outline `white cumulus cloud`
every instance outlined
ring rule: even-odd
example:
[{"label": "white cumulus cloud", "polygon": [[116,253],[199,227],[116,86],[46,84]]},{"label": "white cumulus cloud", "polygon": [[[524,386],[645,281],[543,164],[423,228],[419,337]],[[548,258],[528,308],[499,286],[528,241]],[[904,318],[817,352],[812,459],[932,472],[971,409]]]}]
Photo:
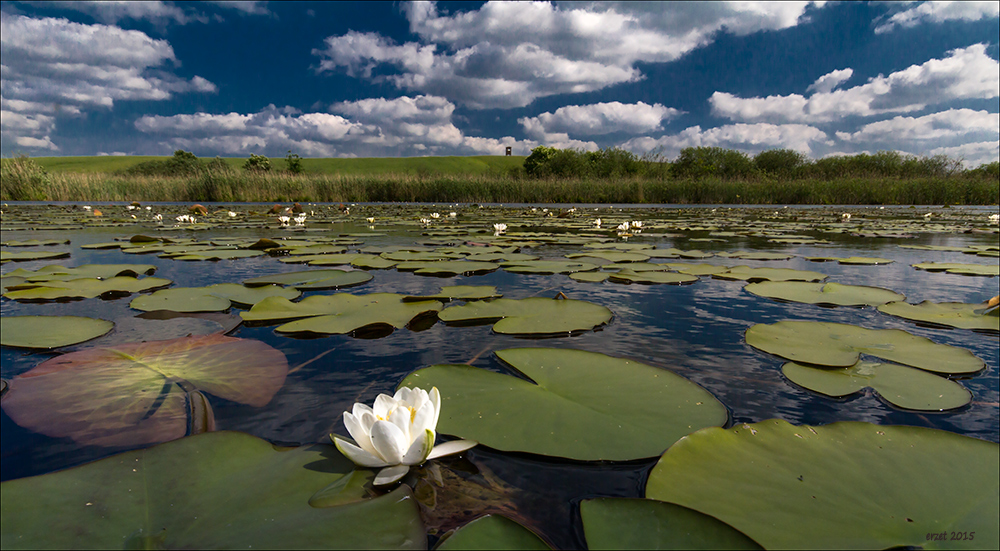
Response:
[{"label": "white cumulus cloud", "polygon": [[993,0],[986,1],[937,1],[923,2],[916,6],[894,14],[887,21],[875,27],[875,34],[881,34],[890,31],[898,27],[911,28],[923,23],[939,23],[951,20],[976,21],[982,19],[997,18],[1000,14],[1000,3]]},{"label": "white cumulus cloud", "polygon": [[968,109],[951,109],[919,117],[897,116],[891,119],[879,121],[862,126],[858,131],[852,133],[840,132],[836,134],[840,140],[853,142],[872,142],[889,140],[896,141],[934,141],[939,142],[950,139],[965,138],[972,136],[1000,138],[1000,114]]},{"label": "white cumulus cloud", "polygon": [[985,53],[986,44],[977,44],[947,52],[948,56],[941,59],[932,59],[920,65],[914,65],[886,76],[880,75],[859,86],[825,92],[820,90],[835,79],[822,80],[835,73],[824,76],[813,85],[817,91],[808,97],[797,94],[750,98],[743,98],[724,92],[716,91],[709,99],[714,114],[736,121],[755,122],[762,121],[778,123],[785,122],[819,123],[832,121],[848,116],[872,116],[881,114],[910,112],[920,110],[930,105],[961,99],[988,99],[1000,96],[1000,64]]},{"label": "white cumulus cloud", "polygon": [[647,133],[661,130],[661,123],[679,115],[681,111],[657,103],[650,105],[640,101],[633,104],[624,104],[616,101],[584,105],[571,105],[558,108],[555,112],[546,112],[533,117],[525,117],[518,119],[527,134],[534,139],[545,140],[546,136],[559,133],[588,136],[592,136],[620,132],[635,134]]},{"label": "white cumulus cloud", "polygon": [[641,154],[652,151],[658,151],[668,158],[675,158],[682,149],[689,147],[721,147],[754,153],[768,149],[782,148],[793,149],[808,155],[812,152],[812,146],[817,143],[826,144],[830,142],[826,133],[812,126],[799,124],[789,124],[777,125],[766,123],[747,124],[740,123],[704,129],[699,126],[692,126],[679,133],[656,138],[646,137],[634,138],[622,144],[622,148]]}]

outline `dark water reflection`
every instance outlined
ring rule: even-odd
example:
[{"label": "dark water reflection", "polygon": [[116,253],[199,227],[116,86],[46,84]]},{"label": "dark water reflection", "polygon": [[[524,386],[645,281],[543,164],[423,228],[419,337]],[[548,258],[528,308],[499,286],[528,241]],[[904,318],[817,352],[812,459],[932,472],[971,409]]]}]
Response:
[{"label": "dark water reflection", "polygon": [[[382,338],[368,340],[342,335],[316,339],[296,339],[276,335],[273,326],[239,327],[232,336],[261,340],[284,352],[292,369],[284,386],[267,406],[259,409],[211,397],[219,430],[240,430],[277,443],[323,442],[331,432],[345,434],[340,415],[356,402],[371,403],[379,393],[392,393],[400,380],[417,368],[440,363],[467,363],[499,372],[507,372],[491,351],[516,347],[574,348],[629,358],[673,371],[707,388],[729,408],[731,423],[755,422],[770,418],[815,425],[847,420],[934,427],[996,442],[1000,439],[998,337],[966,331],[928,328],[882,314],[873,308],[831,308],[775,302],[743,291],[744,282],[703,278],[689,286],[576,282],[565,275],[521,275],[498,271],[481,276],[438,278],[387,270],[373,270],[374,281],[347,291],[357,294],[386,292],[416,295],[436,293],[442,285],[493,285],[507,298],[565,295],[609,307],[616,317],[600,330],[564,338],[528,339],[494,334],[489,326],[450,327],[439,322],[421,331],[397,330]],[[870,392],[835,401],[790,384],[780,373],[782,360],[746,346],[742,334],[755,323],[771,323],[785,319],[842,322],[870,328],[897,328],[943,343],[968,349],[987,362],[984,372],[960,381],[974,394],[974,403],[946,414],[901,412]],[[980,302],[999,293],[997,277],[969,277],[916,270],[909,265],[924,261],[978,263],[997,262],[956,252],[901,249],[900,244],[970,245],[996,243],[996,236],[929,234],[906,240],[830,237],[832,245],[783,246],[737,238],[725,243],[689,242],[684,238],[645,236],[637,240],[662,246],[711,251],[770,250],[799,255],[786,261],[747,261],[719,258],[691,262],[805,269],[829,274],[829,281],[885,287],[904,294],[911,304],[922,300]],[[654,460],[616,465],[568,464],[541,458],[477,448],[468,456],[508,483],[536,496],[518,506],[547,527],[545,536],[562,548],[584,545],[577,518],[580,499],[605,495],[638,497]],[[180,262],[149,255],[127,255],[115,250],[83,250],[78,247],[132,234],[127,230],[112,228],[70,232],[44,231],[3,231],[3,240],[72,238],[72,245],[44,249],[72,251],[71,258],[59,261],[7,263],[2,273],[18,268],[33,270],[48,264],[147,263],[157,266],[156,276],[173,280],[176,286],[199,286],[309,268],[264,257],[215,262]],[[117,453],[120,449],[80,446],[68,440],[50,438],[21,429],[2,414],[2,480],[49,472]],[[97,299],[55,304],[28,304],[2,299],[2,316],[37,314],[79,315],[117,319],[136,315],[126,298],[108,301]],[[3,378],[10,379],[52,356],[5,348],[0,351]],[[806,261],[805,256],[880,256],[896,261],[885,266],[854,266]],[[365,245],[412,244],[420,235],[413,233],[363,239]],[[274,230],[204,231],[193,236],[274,236]],[[552,258],[581,250],[574,247],[547,246],[530,252]],[[365,231],[364,227],[344,227],[332,231]]]}]

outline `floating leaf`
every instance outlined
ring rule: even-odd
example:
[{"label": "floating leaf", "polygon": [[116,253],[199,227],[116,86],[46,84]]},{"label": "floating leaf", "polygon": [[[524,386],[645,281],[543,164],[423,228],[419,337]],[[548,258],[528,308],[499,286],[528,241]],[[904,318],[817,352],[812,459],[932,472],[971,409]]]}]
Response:
[{"label": "floating leaf", "polygon": [[475,321],[490,322],[497,320],[493,327],[494,331],[501,334],[538,335],[555,334],[589,330],[612,321],[613,313],[605,307],[585,301],[568,299],[550,299],[537,297],[522,299],[499,299],[447,307],[439,313],[439,318],[446,323]]},{"label": "floating leaf", "polygon": [[537,260],[535,261],[505,262],[501,264],[504,270],[508,272],[526,274],[567,274],[576,272],[597,270],[600,267],[596,264],[585,262],[555,261]]},{"label": "floating leaf", "polygon": [[849,265],[882,265],[891,263],[895,260],[875,257],[864,257],[852,256],[846,258],[838,259],[838,264]]},{"label": "floating leaf", "polygon": [[596,258],[618,263],[621,262],[643,262],[649,259],[649,255],[644,254],[637,252],[598,251],[597,251],[569,254],[565,256],[570,259],[589,258]]},{"label": "floating leaf", "polygon": [[[646,497],[674,503],[708,514],[736,528],[768,549],[882,549],[898,547],[996,549],[1000,543],[1000,501],[996,500],[1000,479],[1000,448],[996,444],[943,431],[917,427],[881,426],[858,422],[840,422],[821,427],[795,426],[779,419],[726,429],[708,429],[692,434],[667,450],[648,477]],[[968,535],[975,531],[974,539],[945,539],[953,532]]]},{"label": "floating leaf", "polygon": [[335,508],[312,508],[308,502],[312,493],[351,472],[354,466],[328,444],[279,450],[264,440],[236,432],[211,432],[141,450],[131,451],[79,467],[40,476],[4,482],[0,514],[3,526],[3,549],[62,548],[278,548],[425,549],[426,537],[415,502],[405,486],[381,497]]},{"label": "floating leaf", "polygon": [[715,256],[714,253],[711,253],[698,250],[691,250],[687,251],[674,248],[669,248],[667,249],[658,249],[646,251],[651,257],[662,258],[673,258],[700,259],[709,258]]},{"label": "floating leaf", "polygon": [[860,361],[853,366],[846,368],[823,369],[790,362],[783,365],[782,372],[792,382],[807,389],[832,397],[844,397],[871,387],[886,401],[900,408],[924,411],[941,411],[961,407],[972,401],[972,394],[957,382],[920,370],[894,364]]},{"label": "floating leaf", "polygon": [[135,446],[182,438],[188,431],[188,391],[198,389],[228,400],[257,407],[266,405],[283,384],[288,368],[284,354],[260,341],[211,334],[206,336],[123,344],[115,347],[89,348],[50,359],[11,380],[11,393],[3,402],[3,410],[20,426],[53,437],[68,437],[82,444],[108,446]]},{"label": "floating leaf", "polygon": [[438,426],[439,432],[475,440],[486,446],[505,451],[518,451],[587,461],[602,460],[623,461],[655,456],[683,436],[700,428],[726,424],[727,409],[703,388],[671,372],[637,362],[586,351],[544,348],[521,348],[497,351],[497,356],[529,380],[464,365],[437,365],[419,370],[407,377],[399,386],[427,388],[436,386],[442,394],[442,411]]},{"label": "floating leaf", "polygon": [[729,267],[702,263],[697,264],[689,263],[664,263],[663,266],[678,273],[698,276],[707,275],[713,275],[726,272],[730,269]]},{"label": "floating leaf", "polygon": [[837,367],[849,367],[858,362],[861,353],[878,357],[890,361],[938,373],[960,374],[977,372],[985,366],[984,362],[967,350],[934,342],[898,329],[868,329],[848,324],[806,321],[783,321],[772,324],[757,324],[748,329],[745,336],[747,344],[764,351],[796,362]]},{"label": "floating leaf", "polygon": [[753,268],[745,266],[735,266],[723,272],[713,273],[713,277],[730,280],[742,280],[750,282],[767,281],[810,281],[814,282],[826,279],[827,275],[812,271],[783,268]]},{"label": "floating leaf", "polygon": [[248,279],[242,282],[247,286],[256,286],[274,284],[291,286],[301,290],[314,290],[333,289],[358,285],[370,281],[373,277],[365,271],[347,271],[335,269],[327,269],[325,270],[313,270],[285,273]]},{"label": "floating leaf", "polygon": [[878,311],[891,315],[915,321],[950,327],[996,332],[1000,332],[1000,311],[994,310],[989,313],[981,312],[987,306],[983,304],[969,304],[953,302],[934,303],[927,300],[915,305],[902,302],[891,302],[878,307]]},{"label": "floating leaf", "polygon": [[765,281],[746,285],[743,289],[755,295],[785,301],[813,304],[840,306],[860,306],[869,305],[876,306],[893,301],[905,300],[905,296],[890,290],[877,287],[846,285],[835,283],[818,283],[794,281],[783,281],[779,282]]},{"label": "floating leaf", "polygon": [[498,294],[495,286],[463,286],[443,286],[438,294],[427,296],[407,296],[402,299],[407,302],[426,300],[436,300],[444,302],[455,300],[462,300],[466,301],[492,299],[499,298],[503,295]]},{"label": "floating leaf", "polygon": [[148,277],[141,279],[123,276],[106,279],[80,278],[68,280],[53,280],[41,283],[25,283],[6,293],[2,296],[13,300],[34,301],[93,298],[100,296],[126,296],[130,294],[166,287],[174,282],[162,278]]},{"label": "floating leaf", "polygon": [[281,297],[287,299],[297,298],[301,294],[298,290],[275,285],[248,287],[238,284],[226,283],[202,287],[180,288],[166,289],[135,298],[130,304],[131,308],[144,311],[167,310],[178,312],[210,312],[227,310],[232,303],[247,306],[251,306],[269,297]]},{"label": "floating leaf", "polygon": [[1,246],[14,247],[46,246],[70,244],[70,240],[46,240],[30,239],[24,241],[12,240],[3,242]]},{"label": "floating leaf", "polygon": [[609,274],[609,279],[615,282],[653,284],[673,284],[677,285],[694,283],[700,279],[696,276],[670,272],[648,271],[642,271],[638,272],[626,269],[622,269],[616,273]]},{"label": "floating leaf", "polygon": [[61,252],[29,251],[16,253],[5,251],[0,251],[0,262],[15,261],[47,260],[51,259],[66,258],[70,256],[70,251]]},{"label": "floating leaf", "polygon": [[9,272],[3,276],[21,277],[30,282],[37,282],[58,280],[63,281],[81,278],[90,278],[105,279],[118,276],[137,277],[144,274],[149,275],[153,274],[157,268],[153,265],[131,264],[88,264],[73,268],[68,268],[57,265],[49,265],[34,271],[20,269]]},{"label": "floating leaf", "polygon": [[454,550],[550,550],[551,548],[533,532],[514,521],[500,515],[486,515],[470,522],[447,536],[440,543],[436,549],[441,551]]},{"label": "floating leaf", "polygon": [[1000,275],[1000,265],[995,264],[991,265],[968,264],[956,263],[942,263],[928,262],[911,265],[915,268],[932,272],[943,271],[947,273],[954,274],[981,276],[996,276]]},{"label": "floating leaf", "polygon": [[608,280],[610,273],[606,272],[577,272],[569,274],[570,279],[583,282],[602,282]]},{"label": "floating leaf", "polygon": [[397,271],[411,271],[417,274],[424,275],[434,275],[449,276],[461,274],[469,275],[486,273],[494,271],[498,269],[498,265],[491,262],[478,262],[463,260],[439,260],[437,261],[415,261],[399,262],[396,266]]},{"label": "floating leaf", "polygon": [[706,550],[725,549],[762,549],[754,541],[730,526],[712,517],[678,505],[649,499],[619,498],[584,499],[579,506],[588,550],[601,550],[702,549]]},{"label": "floating leaf", "polygon": [[107,333],[114,327],[114,323],[105,320],[74,316],[0,316],[0,345],[26,348],[49,349],[81,343],[101,336]]},{"label": "floating leaf", "polygon": [[415,302],[404,302],[404,296],[390,293],[376,293],[365,295],[352,295],[345,292],[333,295],[318,295],[308,297],[297,303],[278,297],[269,298],[257,303],[249,312],[240,312],[245,321],[268,322],[305,318],[279,326],[276,331],[280,333],[308,332],[326,334],[344,334],[373,324],[388,325],[398,329],[406,326],[411,320],[420,315],[439,311],[443,306],[441,302],[434,300],[426,300]]},{"label": "floating leaf", "polygon": [[716,253],[716,256],[727,258],[733,258],[745,260],[762,260],[766,261],[775,260],[786,260],[791,258],[795,255],[784,253],[780,253],[757,251],[759,252],[741,251],[737,251],[733,252],[726,252]]}]

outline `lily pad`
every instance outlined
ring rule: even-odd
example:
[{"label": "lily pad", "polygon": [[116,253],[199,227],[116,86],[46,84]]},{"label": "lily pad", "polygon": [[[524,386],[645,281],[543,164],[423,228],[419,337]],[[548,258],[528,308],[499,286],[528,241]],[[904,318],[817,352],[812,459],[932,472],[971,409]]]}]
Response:
[{"label": "lily pad", "polygon": [[750,282],[767,281],[810,281],[812,282],[821,281],[827,278],[826,274],[810,271],[785,268],[753,268],[745,266],[736,266],[725,271],[712,274],[715,278],[731,280],[742,280]]},{"label": "lily pad", "polygon": [[938,373],[961,374],[978,372],[985,366],[984,362],[967,350],[934,342],[898,329],[868,329],[848,324],[806,321],[783,321],[772,324],[757,324],[748,329],[745,336],[747,344],[764,351],[796,362],[837,367],[849,367],[858,362],[860,354],[864,353],[890,361]]},{"label": "lily pad", "polygon": [[75,316],[0,316],[0,345],[5,346],[41,349],[51,349],[83,342],[102,336],[114,328],[114,323],[106,320]]},{"label": "lily pad", "polygon": [[492,299],[499,298],[503,295],[498,294],[495,286],[463,286],[443,286],[438,294],[427,296],[407,296],[402,299],[406,302],[428,300],[436,300],[444,302],[455,300],[462,300],[466,301]]},{"label": "lily pad", "polygon": [[942,271],[952,274],[956,274],[978,276],[996,276],[1000,275],[1000,265],[995,264],[991,265],[970,264],[956,263],[942,263],[928,262],[911,265],[915,268],[933,272]]},{"label": "lily pad", "polygon": [[726,252],[716,253],[716,256],[727,258],[733,258],[745,260],[761,260],[765,261],[778,260],[786,260],[791,258],[795,255],[784,253],[779,253],[759,251],[758,252],[744,251],[736,251],[732,252]]},{"label": "lily pad", "polygon": [[107,446],[135,446],[182,438],[189,430],[189,392],[198,389],[231,401],[262,408],[283,385],[288,368],[284,354],[260,341],[211,334],[206,336],[123,344],[119,346],[86,349],[49,359],[10,381],[11,392],[3,402],[3,410],[20,426],[53,437],[68,437],[81,444]]},{"label": "lily pad", "polygon": [[972,394],[957,382],[917,369],[894,364],[860,361],[850,368],[818,368],[790,362],[783,365],[782,372],[792,382],[807,389],[832,397],[844,397],[868,388],[873,389],[887,402],[904,409],[927,411],[942,411],[961,407],[972,401]]},{"label": "lily pad", "polygon": [[479,262],[463,260],[439,260],[437,261],[412,261],[400,262],[395,266],[398,271],[411,271],[417,274],[424,275],[451,276],[461,274],[469,275],[489,273],[498,269],[498,265],[492,262]]},{"label": "lily pad", "polygon": [[611,274],[607,272],[576,272],[567,275],[572,279],[576,281],[587,282],[595,282],[593,283],[602,282],[608,280]]},{"label": "lily pad", "polygon": [[580,509],[588,550],[603,550],[702,549],[706,550],[725,549],[762,549],[756,542],[718,519],[678,505],[649,499],[619,498],[598,498],[581,501]]},{"label": "lily pad", "polygon": [[498,299],[448,307],[441,311],[437,317],[447,323],[478,321],[489,322],[497,320],[493,327],[494,332],[504,334],[527,335],[550,335],[590,330],[611,321],[613,313],[605,307],[585,301],[569,299],[550,299],[539,297],[533,297],[524,299]]},{"label": "lily pad", "polygon": [[15,253],[6,251],[0,251],[0,262],[15,261],[49,260],[50,259],[66,258],[70,256],[70,251],[61,252],[31,251],[19,252]]},{"label": "lily pad", "polygon": [[891,263],[895,260],[875,257],[864,257],[852,256],[846,258],[838,259],[838,264],[849,265],[882,265]]},{"label": "lily pad", "polygon": [[988,313],[980,312],[988,305],[984,304],[971,304],[952,302],[934,303],[927,300],[915,305],[902,302],[891,302],[877,307],[880,312],[914,321],[959,328],[995,332],[1000,332],[1000,310],[995,309]]},{"label": "lily pad", "polygon": [[604,460],[625,461],[658,455],[679,438],[703,427],[724,425],[728,417],[727,409],[703,388],[671,372],[634,361],[578,350],[542,348],[521,348],[496,351],[497,356],[528,380],[464,365],[436,365],[413,372],[399,385],[424,388],[435,386],[441,391],[442,411],[438,426],[439,432],[477,441],[486,446],[505,451],[516,451],[588,461]]},{"label": "lily pad", "polygon": [[890,290],[876,287],[848,285],[836,283],[818,283],[794,281],[765,281],[746,285],[743,289],[755,295],[785,301],[813,304],[840,306],[861,306],[868,305],[877,306],[888,302],[904,300],[905,296]]},{"label": "lily pad", "polygon": [[157,267],[147,264],[88,264],[77,267],[69,268],[57,265],[51,265],[43,267],[35,271],[29,271],[20,269],[9,272],[3,276],[21,277],[30,282],[37,282],[57,280],[67,280],[81,278],[90,278],[105,279],[118,276],[138,277],[140,275],[152,275]]},{"label": "lily pad", "polygon": [[596,258],[606,260],[610,262],[643,262],[649,259],[651,256],[637,252],[600,251],[589,251],[589,252],[569,254],[565,256],[570,259],[589,258]]},{"label": "lily pad", "polygon": [[547,550],[552,549],[545,542],[530,530],[512,520],[500,515],[486,515],[469,523],[450,534],[435,548],[440,551],[455,550]]},{"label": "lily pad", "polygon": [[354,467],[329,444],[281,449],[252,436],[234,432],[217,432],[199,435],[145,449],[125,453],[82,466],[50,474],[4,482],[1,510],[3,549],[62,548],[325,548],[424,549],[427,541],[415,502],[405,486],[379,498],[332,508],[312,508],[307,501],[315,491],[351,472]]},{"label": "lily pad", "polygon": [[663,266],[678,273],[698,276],[707,275],[713,275],[726,272],[730,269],[729,267],[704,263],[664,263]]},{"label": "lily pad", "polygon": [[141,311],[168,310],[178,312],[210,312],[227,310],[233,303],[246,306],[251,306],[269,297],[281,297],[287,299],[297,298],[302,293],[295,288],[287,288],[274,285],[251,287],[229,283],[200,287],[164,289],[151,294],[137,297],[130,302],[130,307]]},{"label": "lily pad", "polygon": [[99,297],[126,296],[130,294],[167,287],[172,284],[171,280],[153,277],[139,278],[121,276],[107,279],[81,278],[63,281],[59,280],[53,280],[41,283],[24,283],[7,292],[3,296],[12,300],[31,301],[42,301],[68,299],[81,299]]},{"label": "lily pad", "polygon": [[256,286],[274,284],[290,286],[302,290],[313,290],[334,289],[359,285],[371,280],[373,276],[363,271],[347,271],[335,269],[328,269],[324,270],[311,270],[285,273],[248,279],[242,282],[247,286]]},{"label": "lily pad", "polygon": [[587,262],[556,261],[536,260],[534,261],[506,262],[501,264],[504,270],[511,273],[532,274],[567,274],[576,272],[597,270],[600,267],[596,264]]},{"label": "lily pad", "polygon": [[[1000,481],[1000,448],[997,444],[934,429],[899,426],[882,426],[858,422],[840,422],[821,427],[795,426],[779,419],[726,429],[706,429],[688,436],[666,451],[648,477],[646,497],[674,503],[708,514],[736,528],[768,549],[882,549],[898,547],[995,549],[1000,543],[1000,502],[996,499]],[[968,535],[975,531],[974,539],[946,539],[951,531]]]},{"label": "lily pad", "polygon": [[649,271],[642,271],[638,272],[626,269],[608,275],[610,280],[616,282],[651,284],[672,284],[677,285],[694,283],[700,279],[696,276],[671,272]]},{"label": "lily pad", "polygon": [[297,303],[278,297],[268,298],[255,305],[249,312],[240,312],[244,320],[254,322],[269,322],[299,319],[275,328],[278,333],[290,333],[307,332],[323,334],[346,334],[361,328],[377,324],[401,328],[418,316],[441,310],[442,303],[435,300],[426,300],[415,302],[404,302],[404,296],[390,293],[376,293],[365,295],[353,295],[346,293],[310,296]]}]

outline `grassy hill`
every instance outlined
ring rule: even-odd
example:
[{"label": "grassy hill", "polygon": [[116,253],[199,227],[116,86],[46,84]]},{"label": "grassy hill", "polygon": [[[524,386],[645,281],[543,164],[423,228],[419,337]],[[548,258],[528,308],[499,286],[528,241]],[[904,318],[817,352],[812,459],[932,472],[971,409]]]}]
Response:
[{"label": "grassy hill", "polygon": [[[510,168],[523,166],[525,156],[475,156],[463,157],[444,157],[372,158],[304,158],[300,161],[306,174],[339,174],[352,176],[394,174],[431,175],[462,175],[501,174]],[[52,173],[113,173],[146,161],[157,160],[167,161],[171,157],[144,156],[83,156],[79,157],[31,157],[46,171]],[[272,170],[282,170],[287,166],[283,157],[270,158]],[[227,164],[235,168],[241,168],[246,158],[224,158]]]}]

